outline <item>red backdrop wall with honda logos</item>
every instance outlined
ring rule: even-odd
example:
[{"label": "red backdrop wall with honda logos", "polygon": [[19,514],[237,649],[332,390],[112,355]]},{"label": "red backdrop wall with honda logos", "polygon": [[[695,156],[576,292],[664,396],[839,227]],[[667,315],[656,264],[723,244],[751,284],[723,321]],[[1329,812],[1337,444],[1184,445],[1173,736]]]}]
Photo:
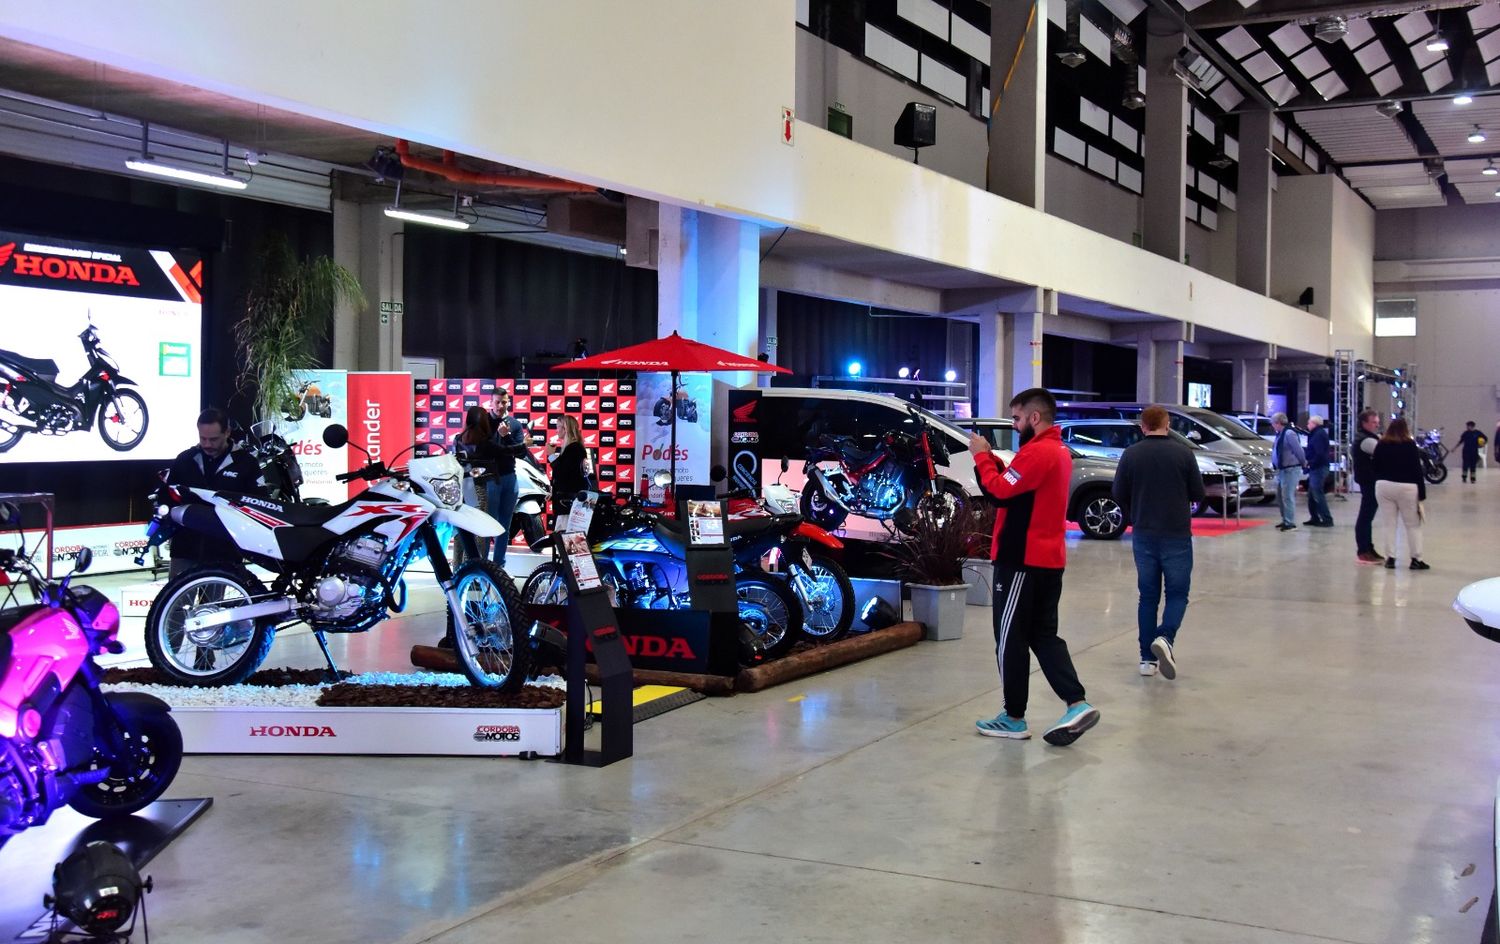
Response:
[{"label": "red backdrop wall with honda logos", "polygon": [[631,373],[608,379],[505,378],[419,379],[415,381],[415,437],[418,456],[446,453],[463,428],[466,411],[473,406],[489,407],[498,390],[512,393],[514,415],[532,429],[532,453],[545,467],[547,443],[558,436],[558,425],[565,414],[578,419],[601,492],[631,495],[636,491],[636,377]]}]

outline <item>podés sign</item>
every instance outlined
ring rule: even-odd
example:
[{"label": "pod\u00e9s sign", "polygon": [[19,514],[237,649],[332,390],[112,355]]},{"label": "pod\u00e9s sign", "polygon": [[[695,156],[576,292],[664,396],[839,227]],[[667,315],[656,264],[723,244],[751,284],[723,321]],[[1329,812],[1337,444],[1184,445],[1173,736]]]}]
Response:
[{"label": "pod\u00e9s sign", "polygon": [[198,256],[180,251],[65,240],[0,230],[0,462],[60,462],[171,459],[190,441],[200,407],[203,264]]}]

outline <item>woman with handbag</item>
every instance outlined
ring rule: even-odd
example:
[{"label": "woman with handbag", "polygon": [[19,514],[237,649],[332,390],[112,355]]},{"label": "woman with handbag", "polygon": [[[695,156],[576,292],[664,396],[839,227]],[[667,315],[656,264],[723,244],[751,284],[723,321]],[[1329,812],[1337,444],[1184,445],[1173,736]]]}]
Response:
[{"label": "woman with handbag", "polygon": [[1426,497],[1426,487],[1419,453],[1404,417],[1392,421],[1375,449],[1373,459],[1376,481],[1376,495],[1381,515],[1384,516],[1385,568],[1396,568],[1396,546],[1398,523],[1403,527],[1412,570],[1429,570],[1430,566],[1422,558],[1422,525],[1425,518],[1423,503]]},{"label": "woman with handbag", "polygon": [[558,450],[548,458],[552,471],[553,511],[559,521],[565,519],[577,494],[591,487],[588,472],[588,456],[582,442],[581,428],[576,417],[565,415],[561,418],[559,426],[561,437]]}]

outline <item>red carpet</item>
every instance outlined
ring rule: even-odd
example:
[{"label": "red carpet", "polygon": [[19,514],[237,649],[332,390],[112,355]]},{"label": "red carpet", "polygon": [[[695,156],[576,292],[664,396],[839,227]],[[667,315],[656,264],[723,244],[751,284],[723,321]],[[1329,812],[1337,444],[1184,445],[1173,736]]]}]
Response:
[{"label": "red carpet", "polygon": [[[1218,518],[1195,518],[1192,522],[1192,532],[1195,537],[1218,537],[1272,524],[1275,519],[1255,518],[1257,519],[1243,518],[1237,523],[1232,517],[1226,521]],[[1081,533],[1080,527],[1075,523],[1070,522],[1067,529],[1071,532]]]}]

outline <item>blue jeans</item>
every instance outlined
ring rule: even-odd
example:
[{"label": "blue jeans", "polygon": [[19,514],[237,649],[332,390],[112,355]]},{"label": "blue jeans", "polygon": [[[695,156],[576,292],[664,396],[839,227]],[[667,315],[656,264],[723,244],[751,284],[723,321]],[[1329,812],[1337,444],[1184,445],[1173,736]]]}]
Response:
[{"label": "blue jeans", "polygon": [[1279,469],[1276,474],[1279,504],[1283,525],[1294,526],[1296,511],[1296,491],[1302,475],[1302,469],[1296,465],[1288,468]]},{"label": "blue jeans", "polygon": [[[1156,637],[1161,636],[1174,643],[1188,605],[1193,561],[1192,540],[1190,536],[1172,537],[1134,533],[1132,539],[1139,588],[1138,624],[1141,661],[1156,662],[1156,657],[1149,648]],[[1165,589],[1165,606],[1158,621],[1158,606]]]},{"label": "blue jeans", "polygon": [[487,485],[487,501],[489,514],[498,521],[501,531],[501,536],[495,540],[493,547],[493,561],[503,567],[509,542],[511,525],[518,497],[518,484],[516,474],[492,476]]},{"label": "blue jeans", "polygon": [[1311,520],[1329,524],[1333,523],[1325,491],[1325,484],[1329,471],[1328,467],[1312,467],[1308,473],[1308,503]]}]

